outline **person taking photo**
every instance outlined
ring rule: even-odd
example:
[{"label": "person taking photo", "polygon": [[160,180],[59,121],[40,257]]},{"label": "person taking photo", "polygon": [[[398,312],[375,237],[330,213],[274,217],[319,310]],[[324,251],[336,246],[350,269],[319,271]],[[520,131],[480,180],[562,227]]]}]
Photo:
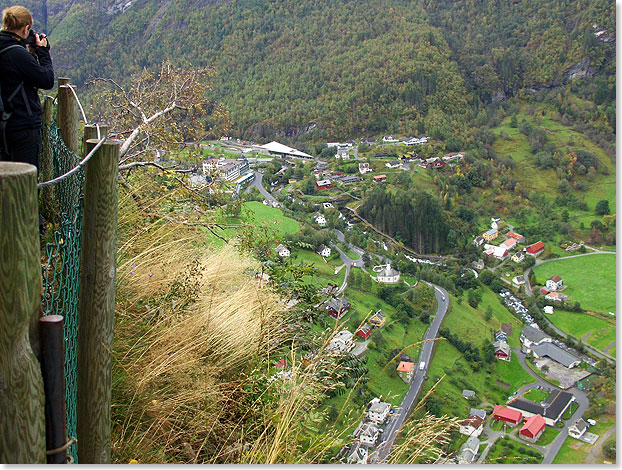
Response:
[{"label": "person taking photo", "polygon": [[[33,19],[29,10],[22,6],[12,6],[2,10],[2,30],[0,30],[0,86],[2,102],[5,110],[0,123],[0,160],[30,163],[39,169],[41,146],[41,135],[42,115],[41,104],[37,89],[51,89],[54,85],[54,72],[49,50],[50,46],[45,34],[32,32]],[[30,45],[32,53],[26,48]]]}]

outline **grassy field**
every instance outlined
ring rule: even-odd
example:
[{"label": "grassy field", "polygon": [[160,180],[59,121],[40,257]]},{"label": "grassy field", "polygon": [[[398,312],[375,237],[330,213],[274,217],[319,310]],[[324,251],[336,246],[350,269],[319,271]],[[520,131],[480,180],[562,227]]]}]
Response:
[{"label": "grassy field", "polygon": [[595,254],[573,258],[569,258],[545,263],[534,268],[537,283],[544,285],[547,279],[555,275],[562,277],[564,284],[569,287],[563,292],[569,296],[571,302],[577,301],[581,303],[582,308],[602,312],[616,312],[616,254]]},{"label": "grassy field", "polygon": [[530,389],[525,393],[524,398],[537,402],[541,402],[545,400],[550,394],[550,392],[543,390],[534,389]]},{"label": "grassy field", "polygon": [[[584,464],[590,450],[593,446],[587,443],[568,437],[564,442],[552,464]],[[615,426],[615,417],[611,416],[602,416],[597,418],[598,424],[595,426],[590,427],[588,431],[602,436],[605,432],[613,426]]]},{"label": "grassy field", "polygon": [[[217,222],[230,225],[241,224],[252,224],[255,228],[263,227],[271,231],[275,237],[281,237],[297,233],[300,229],[299,223],[295,220],[283,215],[282,211],[276,208],[267,206],[257,201],[250,201],[244,203],[241,213],[238,217],[224,217]],[[222,246],[226,243],[216,236],[206,228],[202,228],[207,238],[208,242],[218,247]],[[228,240],[234,237],[238,233],[240,229],[234,228],[229,228],[222,230],[215,228],[216,233]]]},{"label": "grassy field", "polygon": [[[555,310],[554,314],[547,317],[556,327],[582,341],[602,351],[616,341],[616,326],[614,317],[609,321],[599,317],[583,313],[569,312],[561,310]],[[611,349],[607,351],[611,355]]]},{"label": "grassy field", "polygon": [[560,431],[558,429],[548,426],[547,425],[544,432],[541,436],[537,442],[537,445],[541,445],[542,446],[547,445],[553,442],[554,439],[558,436]]}]

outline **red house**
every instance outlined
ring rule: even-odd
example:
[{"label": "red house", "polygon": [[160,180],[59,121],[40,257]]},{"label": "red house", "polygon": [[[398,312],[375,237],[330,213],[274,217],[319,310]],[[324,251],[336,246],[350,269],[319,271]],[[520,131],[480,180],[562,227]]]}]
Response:
[{"label": "red house", "polygon": [[534,257],[537,257],[544,249],[544,244],[542,241],[538,241],[538,242],[531,245],[526,248],[526,253]]},{"label": "red house", "polygon": [[371,328],[368,324],[364,324],[357,332],[357,335],[364,339],[370,338],[369,337],[371,333]]},{"label": "red house", "polygon": [[512,425],[518,425],[522,420],[522,413],[519,411],[510,409],[502,405],[496,405],[493,411],[493,417],[498,421],[504,421]]},{"label": "red house", "polygon": [[441,168],[445,166],[445,163],[441,161],[437,161],[433,163],[432,164],[432,168]]},{"label": "red house", "polygon": [[316,185],[319,190],[328,189],[332,187],[331,181],[327,179],[323,179],[316,182]]},{"label": "red house", "polygon": [[546,420],[539,414],[537,414],[527,419],[522,427],[519,432],[522,437],[527,440],[531,442],[536,442],[540,437],[544,431],[546,426]]}]

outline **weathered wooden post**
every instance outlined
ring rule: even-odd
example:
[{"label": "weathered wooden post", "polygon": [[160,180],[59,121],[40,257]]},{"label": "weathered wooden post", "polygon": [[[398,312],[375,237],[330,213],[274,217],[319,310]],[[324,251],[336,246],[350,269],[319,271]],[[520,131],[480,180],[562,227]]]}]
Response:
[{"label": "weathered wooden post", "polygon": [[39,316],[41,297],[41,272],[38,224],[37,193],[37,171],[35,166],[23,163],[0,162],[0,325],[0,419],[0,463],[15,464],[42,464],[46,462],[45,447],[44,391],[40,366],[30,347],[29,328],[32,317]]},{"label": "weathered wooden post", "polygon": [[90,125],[85,125],[84,129],[83,146],[83,158],[88,154],[87,148],[86,141],[90,139],[94,139],[99,140],[104,137],[108,134],[108,125],[99,125],[99,136],[98,133],[98,128],[96,125],[92,125],[88,124]]},{"label": "weathered wooden post", "polygon": [[[107,141],[86,164],[85,176],[81,271],[80,282],[78,335],[77,419],[78,462],[100,464],[109,463],[110,457],[112,348],[115,300],[115,285],[117,238],[118,165],[120,146],[119,141]],[[98,143],[97,139],[86,140],[86,147],[89,152]]]},{"label": "weathered wooden post", "polygon": [[70,85],[70,78],[58,78],[58,100],[57,119],[62,139],[69,150],[77,154],[79,150],[79,140],[78,133],[79,113],[78,104],[71,88],[76,89],[76,85]]}]

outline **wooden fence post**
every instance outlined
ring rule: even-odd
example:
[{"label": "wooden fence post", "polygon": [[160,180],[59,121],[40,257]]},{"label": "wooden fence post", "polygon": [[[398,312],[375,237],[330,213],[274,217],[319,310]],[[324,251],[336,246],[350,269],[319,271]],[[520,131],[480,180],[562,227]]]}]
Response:
[{"label": "wooden fence post", "polygon": [[98,135],[97,125],[85,125],[84,129],[83,146],[83,159],[88,154],[86,141],[90,139],[96,139],[98,140],[108,134],[108,125],[99,125],[99,139]]},{"label": "wooden fence post", "polygon": [[0,162],[0,371],[0,463],[13,464],[42,464],[46,462],[45,445],[44,392],[40,365],[32,351],[29,336],[29,327],[32,317],[40,315],[41,292],[42,288],[38,224],[37,181],[37,170],[33,165],[22,163]]},{"label": "wooden fence post", "polygon": [[78,105],[71,88],[76,89],[76,86],[70,84],[70,79],[66,78],[58,78],[58,100],[57,119],[62,139],[69,150],[77,154],[79,150],[79,139],[78,134],[79,112]]},{"label": "wooden fence post", "polygon": [[[78,459],[80,463],[103,464],[110,462],[112,349],[115,301],[115,286],[117,234],[118,165],[120,146],[119,141],[107,141],[87,163],[85,169],[84,205],[79,306],[78,340],[77,415]],[[98,143],[98,139],[91,139],[85,142],[88,152]]]}]

